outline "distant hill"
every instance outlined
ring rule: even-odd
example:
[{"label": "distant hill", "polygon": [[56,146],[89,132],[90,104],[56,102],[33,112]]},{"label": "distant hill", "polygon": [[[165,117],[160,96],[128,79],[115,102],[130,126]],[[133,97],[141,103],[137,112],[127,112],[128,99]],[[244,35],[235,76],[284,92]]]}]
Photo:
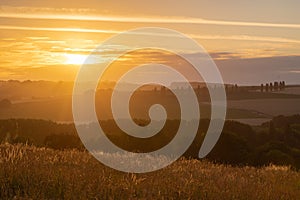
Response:
[{"label": "distant hill", "polygon": [[9,81],[0,81],[0,99],[8,99],[12,101],[29,100],[37,99],[42,98],[47,98],[67,95],[71,95],[72,94],[73,84],[72,82],[62,82],[40,81],[19,81],[11,80]]}]

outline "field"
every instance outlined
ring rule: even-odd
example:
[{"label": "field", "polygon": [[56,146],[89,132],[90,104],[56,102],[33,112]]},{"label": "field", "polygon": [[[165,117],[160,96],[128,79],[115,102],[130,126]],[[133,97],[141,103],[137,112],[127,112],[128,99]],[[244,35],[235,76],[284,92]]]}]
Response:
[{"label": "field", "polygon": [[279,92],[280,93],[289,94],[293,94],[300,95],[300,87],[296,87],[298,86],[294,87],[289,87],[284,90]]},{"label": "field", "polygon": [[256,111],[260,113],[270,117],[280,115],[291,115],[300,113],[300,109],[299,104],[300,100],[298,99],[255,99],[253,100],[244,100],[232,101],[228,101],[228,107],[231,108],[239,109],[246,108],[249,110]]},{"label": "field", "polygon": [[102,165],[86,152],[81,152],[74,150],[67,150],[61,151],[24,145],[16,145],[2,144],[0,147],[0,199],[7,199],[123,199],[240,199],[297,199],[300,195],[300,173],[292,170],[288,167],[282,166],[267,166],[262,168],[244,167],[235,167],[213,164],[207,161],[191,160],[181,159],[170,166],[159,171],[146,174],[128,174],[115,171]]},{"label": "field", "polygon": [[[20,102],[14,103],[9,107],[0,108],[0,119],[21,118],[39,119],[43,119],[50,120],[58,122],[73,122],[72,109],[71,97],[66,98],[50,99],[37,101],[37,100],[25,102]],[[267,117],[261,114],[254,110],[248,111],[250,110],[245,109],[244,105],[237,108],[234,107],[227,110],[227,117],[231,119],[250,118],[256,118]],[[210,108],[209,104],[205,103],[201,103],[201,118],[209,118],[210,114]],[[138,104],[133,112],[133,113],[140,114],[137,118],[144,118],[147,116],[147,112],[140,112],[141,109],[144,109],[144,104]],[[103,111],[103,113],[107,113],[108,106],[99,105],[97,112]],[[169,110],[172,111],[172,108],[174,117],[176,112],[174,110],[173,104],[169,104],[171,105],[166,105]],[[104,118],[102,119],[112,119],[112,115]]]}]

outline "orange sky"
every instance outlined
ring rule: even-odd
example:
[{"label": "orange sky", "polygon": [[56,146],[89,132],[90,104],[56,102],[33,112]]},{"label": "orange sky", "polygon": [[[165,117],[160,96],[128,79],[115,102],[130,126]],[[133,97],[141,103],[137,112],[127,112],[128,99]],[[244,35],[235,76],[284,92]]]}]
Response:
[{"label": "orange sky", "polygon": [[[133,0],[124,2],[120,1],[98,1],[94,0],[84,1],[64,1],[54,2],[31,0],[2,0],[0,4],[0,53],[0,79],[19,79],[73,80],[79,67],[87,55],[102,42],[115,34],[128,30],[140,27],[153,26],[173,29],[181,32],[193,38],[209,52],[215,60],[227,60],[234,63],[237,59],[257,59],[269,57],[294,57],[300,56],[300,16],[298,9],[300,5],[299,1],[292,1],[268,0],[263,2],[256,0],[249,2],[242,2],[234,0],[229,0],[226,4],[221,1],[186,1],[182,2],[166,1],[153,1],[149,3]],[[297,59],[285,70],[296,80],[300,70],[299,63]],[[113,56],[114,48],[109,47],[103,50],[103,60],[107,56]],[[226,61],[221,61],[221,67]],[[266,62],[266,66],[271,64]]]}]

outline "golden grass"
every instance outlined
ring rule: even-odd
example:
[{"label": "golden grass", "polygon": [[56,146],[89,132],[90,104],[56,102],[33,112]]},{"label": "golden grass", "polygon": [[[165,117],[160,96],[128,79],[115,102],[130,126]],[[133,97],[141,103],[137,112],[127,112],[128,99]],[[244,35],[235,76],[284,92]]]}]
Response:
[{"label": "golden grass", "polygon": [[116,199],[299,199],[300,195],[300,173],[293,171],[288,167],[268,166],[264,168],[242,167],[241,168],[215,164],[205,161],[191,160],[181,159],[170,166],[162,170],[146,174],[131,174],[119,172],[104,166],[87,153],[74,150],[59,151],[45,148],[39,148],[23,145],[17,145],[1,144],[0,149],[0,199]]}]

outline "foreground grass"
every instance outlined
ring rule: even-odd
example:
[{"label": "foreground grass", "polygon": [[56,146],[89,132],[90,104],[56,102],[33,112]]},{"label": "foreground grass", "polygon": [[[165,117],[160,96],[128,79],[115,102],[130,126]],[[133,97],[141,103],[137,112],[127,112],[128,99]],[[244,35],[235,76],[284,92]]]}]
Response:
[{"label": "foreground grass", "polygon": [[129,174],[118,172],[104,166],[87,153],[73,150],[59,151],[49,149],[20,145],[14,145],[2,144],[0,147],[0,199],[116,199],[298,199],[300,196],[300,173],[291,170],[287,167],[283,167],[271,166],[259,169],[251,167],[244,167],[240,168],[213,164],[206,161],[190,160],[179,160],[172,165],[166,168],[156,172],[145,174]]}]

